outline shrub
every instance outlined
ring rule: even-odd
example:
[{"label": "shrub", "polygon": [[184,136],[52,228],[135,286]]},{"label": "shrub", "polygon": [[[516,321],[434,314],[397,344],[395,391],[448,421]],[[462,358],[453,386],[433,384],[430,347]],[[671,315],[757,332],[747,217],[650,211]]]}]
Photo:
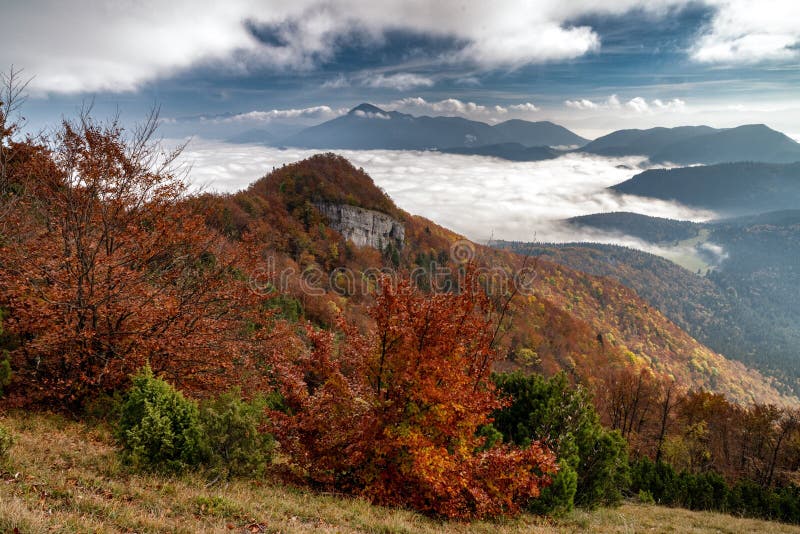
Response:
[{"label": "shrub", "polygon": [[265,412],[267,401],[263,398],[257,398],[250,402],[242,400],[241,390],[236,388],[202,404],[200,413],[203,427],[210,449],[210,465],[225,470],[229,476],[261,475],[271,459],[275,439],[269,434],[260,432],[260,428],[267,423]]},{"label": "shrub", "polygon": [[495,374],[493,379],[498,388],[511,400],[509,405],[495,412],[493,425],[503,434],[505,441],[524,446],[534,440],[545,439],[560,460],[561,470],[554,479],[552,487],[542,492],[541,500],[531,502],[531,512],[555,514],[568,511],[574,504],[585,507],[618,504],[622,498],[621,489],[627,487],[628,467],[625,441],[618,432],[603,428],[587,391],[583,387],[570,385],[565,374],[561,373],[549,379],[539,375],[527,376],[521,373]]},{"label": "shrub", "polygon": [[576,494],[578,483],[578,474],[568,461],[562,460],[559,463],[559,471],[552,479],[551,485],[543,489],[538,499],[532,499],[528,505],[528,511],[532,513],[542,515],[561,516],[568,512],[574,508],[574,499]]},{"label": "shrub", "polygon": [[341,319],[339,335],[308,328],[309,351],[278,364],[286,411],[271,416],[283,449],[317,486],[364,496],[376,504],[408,507],[432,515],[466,519],[516,514],[548,484],[557,467],[554,454],[536,442],[523,449],[506,445],[492,445],[491,413],[501,405],[489,378],[491,365],[499,356],[491,346],[499,318],[492,311],[490,299],[468,278],[460,293],[423,295],[408,283],[383,284],[371,312],[376,324],[375,332],[365,335]]},{"label": "shrub", "polygon": [[132,377],[132,385],[122,406],[121,415],[117,430],[117,436],[123,447],[123,461],[136,469],[175,472],[198,466],[208,459],[208,445],[204,435],[197,404],[186,398],[166,382],[153,376],[151,368],[147,366]]},{"label": "shrub", "polygon": [[9,430],[2,426],[0,426],[0,463],[8,459],[11,447],[13,446],[14,440],[13,436]]}]

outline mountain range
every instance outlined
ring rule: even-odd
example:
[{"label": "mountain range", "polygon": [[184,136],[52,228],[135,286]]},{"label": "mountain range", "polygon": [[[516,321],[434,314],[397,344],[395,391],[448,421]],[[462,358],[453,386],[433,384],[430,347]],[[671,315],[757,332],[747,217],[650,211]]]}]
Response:
[{"label": "mountain range", "polygon": [[520,120],[512,120],[493,125],[457,117],[446,117],[414,116],[394,111],[386,111],[373,105],[365,103],[353,108],[345,115],[306,129],[283,140],[281,144],[295,147],[329,149],[379,149],[420,150],[478,146],[514,142],[527,146],[577,146],[585,144],[587,140],[562,127],[550,122],[532,122]]},{"label": "mountain range", "polygon": [[491,156],[514,161],[535,161],[553,158],[570,151],[613,157],[630,156],[644,156],[653,164],[687,165],[739,162],[790,163],[800,161],[800,144],[787,136],[762,124],[743,125],[733,128],[719,129],[708,126],[683,126],[670,128],[630,129],[619,130],[590,141],[559,125],[548,121],[530,121],[514,119],[491,125],[483,122],[452,116],[416,116],[396,111],[387,111],[371,104],[362,103],[340,117],[304,129],[286,137],[264,129],[255,129],[242,132],[228,140],[239,143],[260,143],[301,148],[366,150],[371,149],[414,150],[435,150],[458,154]]}]

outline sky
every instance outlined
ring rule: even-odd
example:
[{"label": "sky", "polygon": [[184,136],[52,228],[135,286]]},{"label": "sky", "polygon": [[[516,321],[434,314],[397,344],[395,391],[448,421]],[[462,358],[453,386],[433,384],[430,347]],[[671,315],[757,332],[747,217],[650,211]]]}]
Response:
[{"label": "sky", "polygon": [[154,104],[160,107],[165,135],[225,139],[252,128],[273,131],[277,137],[334,117],[364,101],[413,114],[458,115],[491,123],[512,118],[555,121],[591,139],[618,128],[704,124],[721,127],[760,122],[800,139],[800,3],[795,0],[579,0],[417,1],[340,0],[112,1],[0,0],[0,70],[15,67],[31,78],[25,110],[30,128],[44,128],[91,102],[97,115],[119,115],[125,120],[141,119]]}]

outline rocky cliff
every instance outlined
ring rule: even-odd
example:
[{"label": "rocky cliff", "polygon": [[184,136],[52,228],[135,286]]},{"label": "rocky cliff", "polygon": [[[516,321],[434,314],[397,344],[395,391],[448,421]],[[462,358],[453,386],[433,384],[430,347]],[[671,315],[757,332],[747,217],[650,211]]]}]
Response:
[{"label": "rocky cliff", "polygon": [[315,206],[329,221],[330,227],[342,234],[346,239],[351,241],[358,246],[369,246],[381,250],[391,243],[398,249],[402,248],[405,237],[405,227],[400,221],[384,213],[344,204],[320,203]]}]

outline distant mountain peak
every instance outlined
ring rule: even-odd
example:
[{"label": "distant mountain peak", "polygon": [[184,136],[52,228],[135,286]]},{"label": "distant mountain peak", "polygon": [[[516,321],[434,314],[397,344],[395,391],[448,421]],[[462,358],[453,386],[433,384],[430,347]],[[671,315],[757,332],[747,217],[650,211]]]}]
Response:
[{"label": "distant mountain peak", "polygon": [[791,139],[782,132],[772,129],[768,125],[761,123],[755,124],[748,124],[730,129],[729,131],[742,132],[757,135],[766,135],[771,136],[774,138],[784,138]]},{"label": "distant mountain peak", "polygon": [[748,130],[764,130],[775,131],[767,126],[766,124],[760,123],[756,123],[752,124],[747,124],[739,126],[738,129]]},{"label": "distant mountain peak", "polygon": [[389,115],[386,111],[378,107],[368,103],[362,103],[357,106],[351,109],[348,113],[348,115],[376,114],[382,114]]}]

